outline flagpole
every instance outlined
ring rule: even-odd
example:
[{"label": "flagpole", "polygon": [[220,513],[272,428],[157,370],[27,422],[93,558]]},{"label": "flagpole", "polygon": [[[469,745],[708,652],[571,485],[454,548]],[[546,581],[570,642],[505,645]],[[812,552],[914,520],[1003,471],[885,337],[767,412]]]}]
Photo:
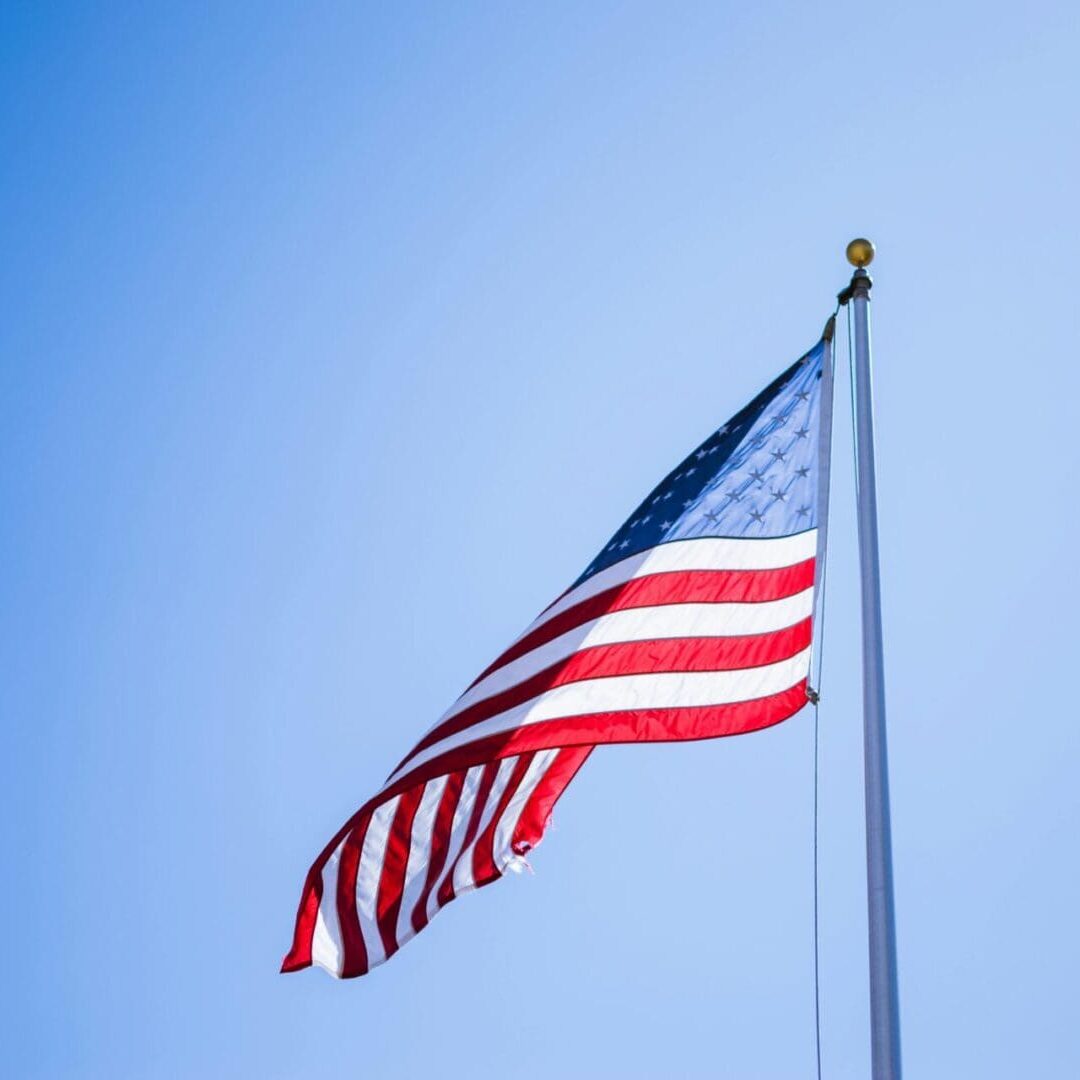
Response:
[{"label": "flagpole", "polygon": [[848,245],[847,258],[857,268],[840,301],[852,303],[853,317],[856,463],[862,619],[864,745],[872,1069],[873,1080],[901,1080],[901,1064],[884,684],[880,576],[877,522],[869,306],[872,281],[866,269],[874,257],[874,245],[859,238]]}]

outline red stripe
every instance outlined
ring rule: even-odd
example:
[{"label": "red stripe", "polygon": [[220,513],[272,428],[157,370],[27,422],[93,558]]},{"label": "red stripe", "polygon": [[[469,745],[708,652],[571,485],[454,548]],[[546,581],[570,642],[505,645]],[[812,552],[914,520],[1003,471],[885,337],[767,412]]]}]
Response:
[{"label": "red stripe", "polygon": [[356,884],[363,843],[370,820],[370,812],[351,832],[343,845],[339,868],[336,900],[339,919],[343,954],[342,978],[363,974],[368,970],[367,953],[359,923],[357,908]]},{"label": "red stripe", "polygon": [[555,616],[514,643],[473,681],[472,687],[492,672],[539,646],[584,623],[610,612],[634,608],[692,602],[705,603],[734,602],[751,603],[779,600],[796,594],[813,586],[815,560],[811,558],[792,566],[768,570],[720,570],[663,572],[632,579],[586,599]]},{"label": "red stripe", "polygon": [[518,754],[557,747],[646,742],[687,741],[746,733],[771,726],[792,716],[807,703],[806,692],[807,679],[803,678],[789,689],[765,697],[721,705],[610,711],[538,722],[482,738],[435,757],[389,787],[380,799],[390,797],[416,783],[455,769],[465,769]]},{"label": "red stripe", "polygon": [[[784,692],[753,701],[717,706],[604,713],[540,723],[512,732],[490,737],[440,756],[370,801],[342,828],[309,873],[298,913],[293,947],[283,963],[282,971],[293,971],[311,965],[311,942],[322,890],[322,867],[345,833],[385,801],[436,776],[465,770],[482,762],[485,766],[462,850],[467,850],[475,835],[501,758],[553,747],[565,748],[525,808],[513,837],[514,850],[523,853],[541,838],[550,808],[596,743],[688,740],[744,733],[776,724],[797,712],[806,702],[806,679]],[[439,877],[432,866],[422,901],[414,912],[413,927],[421,930],[426,923],[426,905],[431,885]],[[439,890],[439,907],[454,899],[452,872]],[[344,976],[362,974],[367,967],[347,957]],[[445,820],[445,810],[456,798],[445,796],[438,815]],[[435,846],[445,861],[446,841]],[[343,937],[350,920],[342,914]]]},{"label": "red stripe", "polygon": [[402,794],[388,835],[381,876],[377,888],[376,918],[386,957],[390,957],[398,948],[396,929],[401,903],[411,841],[413,823],[424,791],[425,784],[418,784]]},{"label": "red stripe", "polygon": [[585,648],[516,685],[470,706],[431,730],[397,766],[396,772],[421,752],[444,739],[527,701],[550,689],[582,680],[632,674],[736,670],[760,666],[788,659],[810,645],[812,621],[808,618],[793,626],[761,634],[731,637],[654,639]]},{"label": "red stripe", "polygon": [[465,771],[457,771],[449,774],[434,822],[430,857],[425,885],[411,915],[413,929],[418,934],[429,922],[427,907],[430,894],[443,869],[448,853],[453,818],[459,801],[465,778]]},{"label": "red stripe", "polygon": [[297,913],[292,946],[282,961],[281,973],[293,972],[311,966],[312,941],[322,894],[321,860],[317,860],[309,871],[301,897]]},{"label": "red stripe", "polygon": [[512,851],[518,855],[524,855],[537,846],[547,828],[553,807],[563,792],[592,751],[592,745],[560,750],[554,761],[549,767],[526,802],[513,833],[511,840]]},{"label": "red stripe", "polygon": [[[481,763],[485,766],[462,851],[474,839],[501,758],[552,748],[581,748],[582,759],[566,758],[567,767],[577,767],[595,744],[692,740],[740,734],[769,727],[795,715],[806,703],[806,678],[787,690],[761,699],[716,706],[668,708],[600,713],[542,722],[482,739],[434,758],[365,804],[336,835],[310,871],[298,912],[293,947],[283,963],[282,971],[294,971],[311,965],[311,941],[321,896],[321,869],[343,835],[365,816],[387,800],[437,776],[465,770]],[[561,792],[557,774],[545,778],[541,796],[530,801],[515,833],[515,843],[533,844],[542,836],[546,812],[540,798],[554,801]],[[438,892],[439,908],[454,899],[453,876],[450,872]],[[420,926],[426,925],[426,912]]]},{"label": "red stripe", "polygon": [[530,753],[520,756],[514,767],[493,814],[487,826],[477,840],[473,853],[473,880],[477,888],[501,876],[494,863],[494,839],[496,830],[506,809],[517,790],[534,756]]},{"label": "red stripe", "polygon": [[[440,908],[454,899],[453,872],[462,854],[466,852],[476,835],[481,817],[499,767],[499,761],[485,758],[486,763],[479,783],[470,819],[459,855],[438,890],[437,899]],[[474,764],[480,764],[479,760]]]}]

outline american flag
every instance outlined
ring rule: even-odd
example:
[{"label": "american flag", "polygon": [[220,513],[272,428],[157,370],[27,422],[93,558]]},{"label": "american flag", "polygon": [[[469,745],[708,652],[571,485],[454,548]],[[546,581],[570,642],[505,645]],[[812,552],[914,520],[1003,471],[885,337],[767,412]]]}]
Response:
[{"label": "american flag", "polygon": [[572,586],[542,613],[467,689],[396,767],[382,788],[335,835],[308,872],[284,972],[316,964],[342,979],[365,974],[416,935],[449,901],[521,867],[525,854],[541,840],[554,804],[597,744],[705,739],[758,730],[789,718],[807,702],[817,568],[822,564],[827,500],[831,397],[831,333],[696,449],[651,492]]}]

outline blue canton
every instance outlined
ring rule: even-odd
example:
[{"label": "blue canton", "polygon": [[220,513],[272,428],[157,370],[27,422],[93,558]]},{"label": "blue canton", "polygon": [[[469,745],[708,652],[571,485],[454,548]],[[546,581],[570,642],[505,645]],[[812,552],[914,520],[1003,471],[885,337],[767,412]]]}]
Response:
[{"label": "blue canton", "polygon": [[802,532],[818,525],[818,494],[820,470],[820,414],[825,346],[821,341],[740,412],[711,435],[650,493],[580,578],[579,582],[615,562],[661,543],[698,537],[778,537]]}]

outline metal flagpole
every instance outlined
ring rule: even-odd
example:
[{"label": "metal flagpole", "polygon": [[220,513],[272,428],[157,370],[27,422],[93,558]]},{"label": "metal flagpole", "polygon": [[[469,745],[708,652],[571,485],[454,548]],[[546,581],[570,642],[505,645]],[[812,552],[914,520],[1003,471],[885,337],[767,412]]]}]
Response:
[{"label": "metal flagpole", "polygon": [[864,743],[872,1069],[873,1080],[901,1080],[901,1064],[884,685],[882,628],[875,473],[875,459],[869,319],[869,300],[872,281],[866,269],[874,257],[875,248],[869,240],[855,239],[847,246],[847,260],[857,267],[848,290],[841,294],[841,303],[852,303],[854,327],[855,434],[862,619]]}]

